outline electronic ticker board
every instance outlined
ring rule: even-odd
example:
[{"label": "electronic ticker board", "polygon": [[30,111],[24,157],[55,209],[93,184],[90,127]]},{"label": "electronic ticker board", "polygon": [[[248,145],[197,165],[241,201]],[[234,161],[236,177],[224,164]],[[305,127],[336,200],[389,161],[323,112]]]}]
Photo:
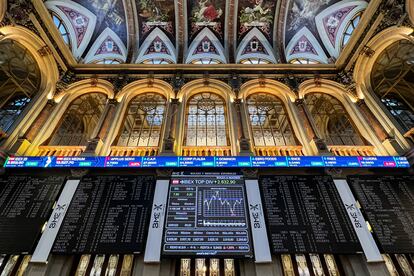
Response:
[{"label": "electronic ticker board", "polygon": [[30,253],[35,243],[41,232],[43,226],[48,219],[52,211],[53,205],[62,187],[65,177],[61,176],[5,176],[0,178],[0,254],[13,254]]},{"label": "electronic ticker board", "polygon": [[82,178],[77,189],[64,219],[52,250],[53,253],[70,254],[74,253],[121,254],[141,253],[144,247],[154,193],[155,181],[155,176],[88,176]]},{"label": "electronic ticker board", "polygon": [[362,208],[363,213],[372,227],[374,234],[378,241],[380,249],[385,253],[414,253],[414,176],[349,176],[348,181],[354,193]]},{"label": "electronic ticker board", "polygon": [[339,254],[353,254],[362,250],[356,235],[331,176],[290,175],[292,176],[263,176],[259,178],[260,187],[270,242],[274,254],[285,253],[316,253]]}]

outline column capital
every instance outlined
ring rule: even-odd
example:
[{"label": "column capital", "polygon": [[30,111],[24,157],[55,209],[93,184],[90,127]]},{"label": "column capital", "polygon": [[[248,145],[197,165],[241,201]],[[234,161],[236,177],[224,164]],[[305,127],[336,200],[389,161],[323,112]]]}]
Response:
[{"label": "column capital", "polygon": [[305,104],[305,100],[302,98],[300,99],[296,99],[295,102],[294,102],[296,106],[301,106]]},{"label": "column capital", "polygon": [[116,106],[118,103],[119,102],[115,99],[108,99],[108,105],[111,105]]}]

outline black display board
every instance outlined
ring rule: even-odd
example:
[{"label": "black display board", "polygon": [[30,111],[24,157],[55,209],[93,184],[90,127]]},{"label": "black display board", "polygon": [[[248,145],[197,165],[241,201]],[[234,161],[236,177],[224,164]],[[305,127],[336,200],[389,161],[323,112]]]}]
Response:
[{"label": "black display board", "polygon": [[360,252],[361,248],[356,234],[352,226],[334,183],[331,177],[327,176],[262,176],[260,180],[260,186],[270,241],[271,247],[274,253],[319,253],[348,254]]},{"label": "black display board", "polygon": [[385,253],[414,253],[414,176],[349,176],[348,181],[358,201],[359,201],[366,219],[368,220],[379,243],[380,249]]},{"label": "black display board", "polygon": [[44,177],[30,176],[6,176],[0,178],[0,254],[12,254],[31,253],[35,243],[41,232],[42,227],[49,218],[54,204],[63,184],[65,177],[53,176]]},{"label": "black display board", "polygon": [[146,237],[145,234],[148,226],[155,185],[155,176],[89,176],[82,178],[73,198],[54,244],[52,252],[65,254],[78,253],[115,254],[142,253]]},{"label": "black display board", "polygon": [[181,255],[191,256],[196,255],[245,256],[251,256],[251,249],[244,181],[240,175],[207,175],[205,176],[187,176],[175,177],[171,178],[164,237],[163,254],[172,256]]}]

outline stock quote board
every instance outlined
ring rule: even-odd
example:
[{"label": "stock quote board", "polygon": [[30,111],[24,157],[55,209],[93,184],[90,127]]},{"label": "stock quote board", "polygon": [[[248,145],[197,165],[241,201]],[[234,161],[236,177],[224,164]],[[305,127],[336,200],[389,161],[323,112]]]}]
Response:
[{"label": "stock quote board", "polygon": [[348,181],[354,193],[362,208],[363,213],[372,227],[375,236],[379,244],[380,249],[385,253],[414,253],[414,176],[349,176]]},{"label": "stock quote board", "polygon": [[277,254],[284,253],[305,253],[352,254],[362,251],[356,234],[352,226],[331,176],[303,176],[263,176],[259,178],[262,198],[270,242],[273,253]]},{"label": "stock quote board", "polygon": [[43,226],[48,219],[52,211],[53,205],[61,189],[65,179],[63,176],[49,176],[45,177],[29,176],[6,176],[0,178],[0,254],[13,254],[30,253],[35,243],[41,232]]},{"label": "stock quote board", "polygon": [[151,207],[154,194],[155,176],[88,176],[82,178],[71,202],[51,252],[61,254],[87,253],[104,254],[122,254],[141,253],[144,249],[146,230],[148,226],[151,211]]},{"label": "stock quote board", "polygon": [[216,175],[190,176],[173,176],[170,183],[163,247],[163,255],[168,256],[184,255],[188,256],[197,255],[235,256],[251,256],[252,252],[251,247],[244,181],[240,175]]}]

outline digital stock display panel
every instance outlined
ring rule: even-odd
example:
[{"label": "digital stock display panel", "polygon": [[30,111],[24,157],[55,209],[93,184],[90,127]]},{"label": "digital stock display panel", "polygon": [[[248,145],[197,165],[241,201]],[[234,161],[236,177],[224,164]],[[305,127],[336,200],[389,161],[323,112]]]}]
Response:
[{"label": "digital stock display panel", "polygon": [[163,248],[163,255],[212,255],[251,256],[251,248],[244,181],[240,175],[194,176],[174,176],[170,182]]},{"label": "digital stock display panel", "polygon": [[362,208],[363,213],[370,224],[383,252],[388,253],[414,253],[414,176],[349,176],[348,181],[354,193]]},{"label": "digital stock display panel", "polygon": [[54,203],[62,187],[65,177],[57,176],[40,177],[32,176],[6,176],[0,178],[0,254],[13,254],[30,253],[35,243],[41,232],[43,226],[49,218]]},{"label": "digital stock display panel", "polygon": [[155,176],[89,176],[82,178],[72,200],[52,249],[52,253],[69,254],[77,253],[116,254],[126,254],[143,252],[154,193],[155,181]]},{"label": "digital stock display panel", "polygon": [[254,168],[279,167],[299,168],[318,167],[364,168],[410,168],[409,163],[405,157],[391,156],[262,156],[207,156],[203,157],[185,156],[132,156],[128,157],[110,156],[101,156],[95,157],[87,156],[67,157],[58,156],[30,157],[26,156],[17,156],[6,159],[5,168],[114,168],[161,168],[165,167],[194,168],[204,167],[225,168],[256,167]]},{"label": "digital stock display panel", "polygon": [[259,180],[271,248],[275,254],[286,253],[318,253],[341,254],[353,254],[362,250],[358,240],[334,183],[330,176],[301,176],[262,176]]}]

